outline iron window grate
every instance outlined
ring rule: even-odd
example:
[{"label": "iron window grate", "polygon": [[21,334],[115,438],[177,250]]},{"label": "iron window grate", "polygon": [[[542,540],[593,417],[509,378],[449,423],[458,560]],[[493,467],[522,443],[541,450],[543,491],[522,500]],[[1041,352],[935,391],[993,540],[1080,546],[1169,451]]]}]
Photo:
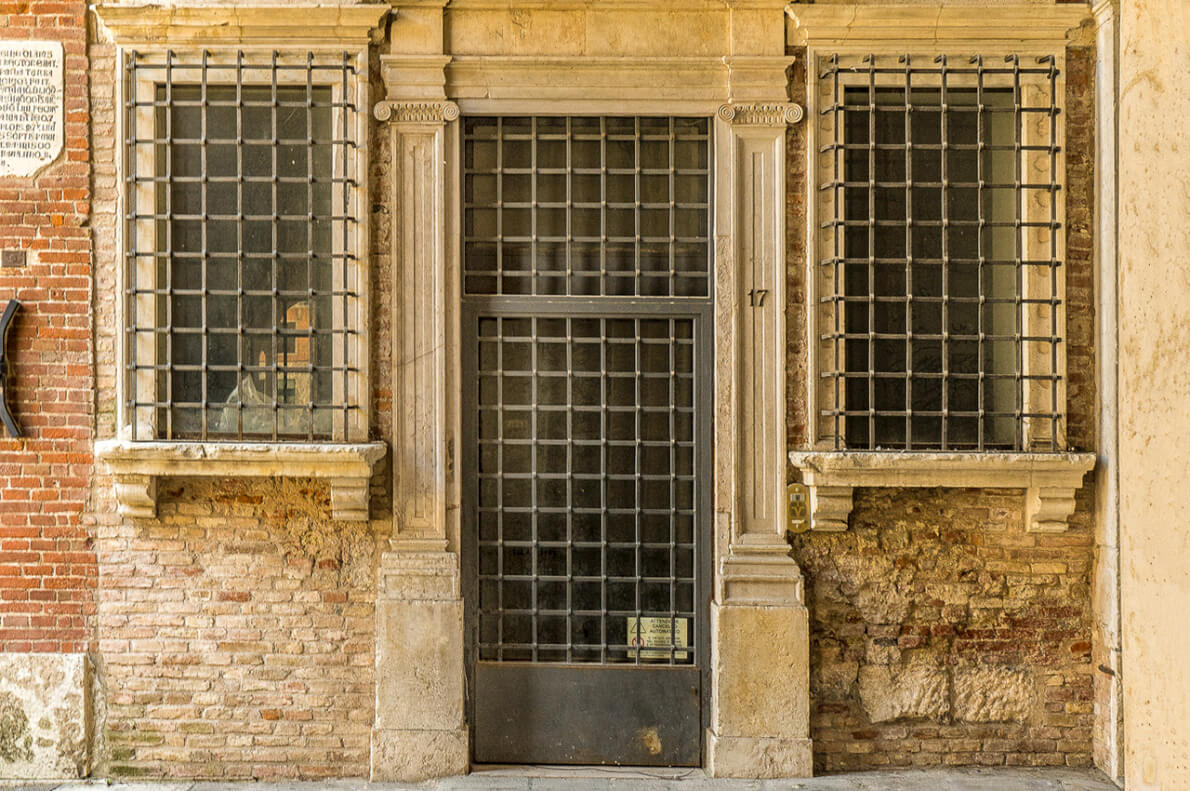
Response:
[{"label": "iron window grate", "polygon": [[324,440],[345,438],[358,409],[355,315],[359,308],[357,257],[352,253],[358,234],[359,109],[355,103],[358,65],[353,53],[199,52],[182,55],[169,51],[127,54],[125,64],[125,287],[126,399],[134,439],[261,440]]},{"label": "iron window grate", "polygon": [[467,295],[676,296],[703,297],[709,296],[710,223],[709,118],[658,117],[475,117],[464,120],[464,290]]},{"label": "iron window grate", "polygon": [[828,139],[817,150],[819,175],[818,292],[820,430],[838,449],[1057,450],[1061,448],[1063,333],[1060,194],[1062,169],[1059,118],[1060,75],[1054,58],[913,57],[832,55],[819,61],[817,110]]}]

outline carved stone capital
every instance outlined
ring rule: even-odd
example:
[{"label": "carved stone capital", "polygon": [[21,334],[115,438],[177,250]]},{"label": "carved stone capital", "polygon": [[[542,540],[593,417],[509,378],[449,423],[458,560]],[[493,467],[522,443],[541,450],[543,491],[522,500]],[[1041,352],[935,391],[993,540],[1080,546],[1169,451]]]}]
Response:
[{"label": "carved stone capital", "polygon": [[460,111],[458,105],[449,101],[427,102],[409,102],[384,100],[376,104],[373,109],[373,115],[379,122],[412,123],[434,123],[439,124],[459,119]]},{"label": "carved stone capital", "polygon": [[753,103],[751,104],[725,104],[719,107],[718,116],[723,120],[734,125],[769,126],[781,126],[800,122],[804,115],[801,105],[790,103]]}]

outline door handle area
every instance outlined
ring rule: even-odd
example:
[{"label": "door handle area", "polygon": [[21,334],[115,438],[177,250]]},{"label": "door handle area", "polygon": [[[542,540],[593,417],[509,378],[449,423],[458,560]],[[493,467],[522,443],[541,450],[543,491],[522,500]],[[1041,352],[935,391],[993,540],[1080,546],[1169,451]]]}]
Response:
[{"label": "door handle area", "polygon": [[0,317],[0,388],[3,392],[0,398],[0,417],[10,437],[17,438],[22,437],[22,431],[11,412],[8,401],[9,391],[8,375],[9,371],[9,360],[7,355],[8,335],[14,318],[21,304],[17,299],[10,299]]}]

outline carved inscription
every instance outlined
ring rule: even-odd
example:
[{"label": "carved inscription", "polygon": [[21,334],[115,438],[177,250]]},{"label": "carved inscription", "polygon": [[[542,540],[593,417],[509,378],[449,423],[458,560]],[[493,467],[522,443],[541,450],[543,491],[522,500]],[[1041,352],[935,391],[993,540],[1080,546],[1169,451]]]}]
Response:
[{"label": "carved inscription", "polygon": [[63,48],[59,42],[10,41],[0,43],[0,176],[30,176],[54,160],[63,148]]}]

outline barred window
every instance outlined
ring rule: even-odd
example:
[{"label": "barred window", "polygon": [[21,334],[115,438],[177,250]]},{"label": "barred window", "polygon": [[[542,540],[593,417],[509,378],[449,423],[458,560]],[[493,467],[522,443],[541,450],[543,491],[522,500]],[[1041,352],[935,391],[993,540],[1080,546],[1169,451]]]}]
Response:
[{"label": "barred window", "polygon": [[1060,188],[1062,177],[1059,70],[1053,57],[832,56],[818,60],[818,284],[819,434],[841,450],[1058,450],[1061,446],[1063,343]]},{"label": "barred window", "polygon": [[126,63],[125,248],[126,392],[134,439],[227,440],[328,440],[349,438],[359,409],[359,338],[358,183],[360,111],[356,104],[357,62],[351,53],[193,53],[129,53]]}]

